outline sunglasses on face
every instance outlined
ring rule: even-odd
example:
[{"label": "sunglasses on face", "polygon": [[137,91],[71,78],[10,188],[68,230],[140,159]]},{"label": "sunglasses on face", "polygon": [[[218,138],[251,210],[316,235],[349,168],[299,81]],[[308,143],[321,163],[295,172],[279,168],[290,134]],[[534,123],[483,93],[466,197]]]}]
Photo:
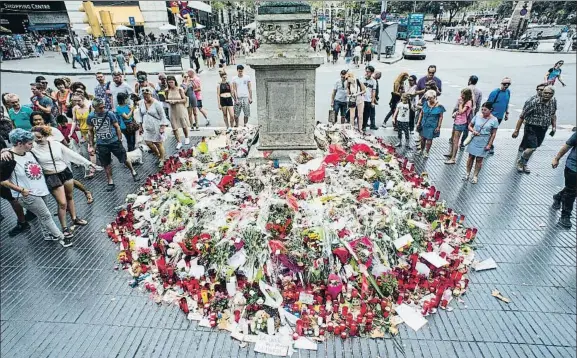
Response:
[{"label": "sunglasses on face", "polygon": [[502,83],[503,86],[510,86],[510,83]]}]

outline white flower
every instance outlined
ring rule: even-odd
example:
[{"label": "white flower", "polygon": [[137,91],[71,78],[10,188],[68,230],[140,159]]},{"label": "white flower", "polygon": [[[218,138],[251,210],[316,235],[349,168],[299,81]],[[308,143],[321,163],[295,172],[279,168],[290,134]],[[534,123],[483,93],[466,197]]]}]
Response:
[{"label": "white flower", "polygon": [[260,298],[255,302],[260,305],[264,304],[264,300],[261,298]]}]

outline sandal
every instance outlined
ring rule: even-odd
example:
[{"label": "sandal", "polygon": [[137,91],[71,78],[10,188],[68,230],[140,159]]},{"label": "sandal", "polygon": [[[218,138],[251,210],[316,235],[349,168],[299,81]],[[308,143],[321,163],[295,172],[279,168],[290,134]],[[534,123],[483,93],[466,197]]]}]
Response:
[{"label": "sandal", "polygon": [[74,225],[81,226],[85,226],[89,223],[85,220],[78,217],[72,220],[74,224]]},{"label": "sandal", "polygon": [[471,180],[470,182],[473,184],[477,184],[478,180],[478,177],[476,176],[474,176]]},{"label": "sandal", "polygon": [[87,200],[87,204],[92,204],[94,201],[94,199],[91,192],[89,191],[88,190],[85,194]]}]

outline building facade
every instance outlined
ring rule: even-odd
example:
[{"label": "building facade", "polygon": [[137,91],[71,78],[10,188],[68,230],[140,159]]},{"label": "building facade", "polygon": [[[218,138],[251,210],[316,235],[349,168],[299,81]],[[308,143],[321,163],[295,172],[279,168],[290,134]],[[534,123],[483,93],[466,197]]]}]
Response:
[{"label": "building facade", "polygon": [[2,1],[0,4],[0,25],[9,30],[14,34],[22,34],[34,31],[42,32],[47,31],[67,31],[69,23],[69,18],[64,1],[28,1],[24,2],[12,1]]}]

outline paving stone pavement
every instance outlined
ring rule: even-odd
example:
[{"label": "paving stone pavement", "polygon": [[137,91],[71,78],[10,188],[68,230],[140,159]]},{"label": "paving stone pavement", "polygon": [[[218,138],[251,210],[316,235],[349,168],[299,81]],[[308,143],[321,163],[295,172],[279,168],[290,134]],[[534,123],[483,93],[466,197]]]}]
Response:
[{"label": "paving stone pavement", "polygon": [[[449,146],[444,138],[435,140],[429,159],[414,158],[419,170],[425,170],[450,206],[466,215],[466,223],[479,228],[477,255],[479,259],[493,257],[499,266],[496,270],[473,273],[469,290],[452,312],[443,311],[430,317],[427,325],[416,333],[402,325],[398,338],[384,340],[331,338],[316,351],[299,351],[294,356],[304,357],[576,357],[576,293],[575,218],[572,230],[564,230],[555,225],[559,215],[549,210],[552,195],[561,188],[563,181],[562,169],[551,170],[550,161],[569,133],[563,132],[554,139],[548,138],[531,160],[532,175],[518,174],[514,167],[517,144],[502,137],[496,140],[496,155],[487,160],[476,185],[461,182],[466,155],[460,153],[457,166],[445,166],[443,156]],[[128,273],[114,270],[117,251],[102,230],[115,216],[115,207],[123,202],[126,195],[138,189],[128,172],[116,163],[114,167],[117,189],[112,193],[105,192],[104,172],[85,184],[95,195],[95,202],[89,207],[80,192],[75,195],[79,214],[91,222],[76,232],[74,247],[65,249],[56,243],[42,241],[37,230],[11,238],[6,233],[16,222],[5,201],[1,211],[6,217],[0,226],[0,302],[1,356],[8,357],[262,357],[253,351],[253,345],[243,348],[227,334],[200,327],[186,319],[177,306],[156,305],[144,292],[128,287]],[[145,153],[145,164],[137,168],[142,177],[156,171],[152,158]],[[496,288],[513,302],[506,304],[491,297],[491,290]]]}]

